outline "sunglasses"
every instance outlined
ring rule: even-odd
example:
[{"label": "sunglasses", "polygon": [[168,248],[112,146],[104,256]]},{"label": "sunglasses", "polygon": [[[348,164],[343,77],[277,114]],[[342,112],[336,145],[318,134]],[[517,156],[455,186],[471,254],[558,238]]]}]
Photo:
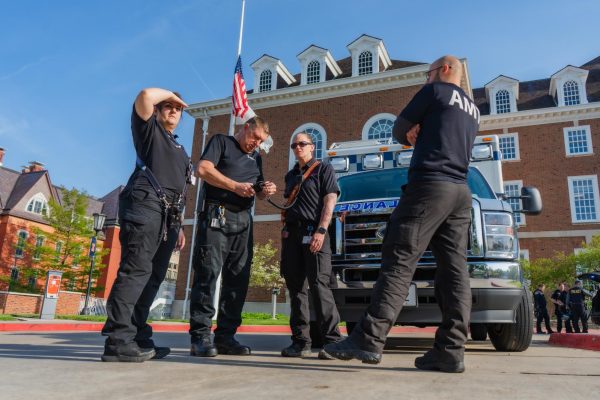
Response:
[{"label": "sunglasses", "polygon": [[[426,74],[426,79],[428,80],[433,72],[442,68],[448,64],[445,64],[440,66],[427,71]],[[450,69],[453,67],[449,66],[447,67]]]},{"label": "sunglasses", "polygon": [[291,149],[295,149],[299,146],[303,148],[304,147],[308,145],[312,145],[313,143],[308,142],[304,141],[299,141],[301,142],[297,142],[293,143],[290,145]]}]

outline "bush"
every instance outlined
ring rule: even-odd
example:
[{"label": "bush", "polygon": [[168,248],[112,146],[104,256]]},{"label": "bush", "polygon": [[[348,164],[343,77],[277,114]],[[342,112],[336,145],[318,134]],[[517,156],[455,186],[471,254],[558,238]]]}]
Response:
[{"label": "bush", "polygon": [[284,286],[285,282],[281,276],[280,271],[280,264],[278,255],[278,251],[273,245],[272,239],[265,244],[254,244],[254,254],[251,269],[250,282],[250,286],[261,288],[280,288]]}]

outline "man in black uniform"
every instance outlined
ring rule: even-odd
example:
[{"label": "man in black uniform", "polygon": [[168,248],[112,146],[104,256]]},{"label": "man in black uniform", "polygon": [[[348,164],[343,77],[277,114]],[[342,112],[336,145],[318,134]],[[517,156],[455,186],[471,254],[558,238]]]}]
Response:
[{"label": "man in black uniform", "polygon": [[427,73],[427,83],[413,98],[396,120],[393,135],[400,143],[415,145],[407,181],[399,204],[390,217],[382,246],[382,263],[379,276],[371,296],[371,304],[348,338],[338,343],[325,345],[326,352],[340,359],[359,359],[366,363],[379,363],[387,335],[397,318],[408,293],[418,260],[429,245],[437,261],[435,280],[435,295],[442,314],[442,321],[436,333],[433,349],[415,360],[415,366],[419,369],[464,372],[464,347],[467,337],[472,299],[466,257],[471,204],[471,193],[466,183],[471,151],[478,128],[479,112],[474,103],[460,87],[463,71],[459,59],[446,55],[434,62]]},{"label": "man in black uniform", "polygon": [[542,334],[546,333],[542,331],[541,324],[543,318],[546,328],[547,334],[553,333],[550,323],[550,319],[549,314],[547,308],[547,303],[544,292],[545,288],[545,284],[539,284],[537,288],[533,293],[534,301],[534,307],[536,319],[536,334]]},{"label": "man in black uniform", "polygon": [[[339,316],[330,287],[331,273],[331,250],[327,228],[329,226],[339,191],[333,167],[329,164],[321,163],[313,157],[314,147],[310,136],[305,131],[295,135],[292,141],[291,147],[298,162],[285,176],[285,190],[284,195],[291,207],[285,211],[284,226],[282,230],[282,248],[281,271],[289,291],[291,304],[290,325],[292,332],[292,344],[281,351],[283,357],[306,357],[311,355],[310,321],[307,282],[311,294],[318,324],[324,343],[334,343],[342,339],[338,326]],[[321,359],[333,359],[322,349],[317,356]]]},{"label": "man in black uniform", "polygon": [[118,274],[107,302],[107,320],[102,332],[106,339],[103,361],[119,361],[140,362],[153,358],[164,358],[171,350],[167,347],[156,347],[152,339],[152,328],[146,323],[151,305],[166,274],[170,257],[175,248],[181,249],[185,243],[180,216],[184,202],[185,188],[191,177],[191,167],[189,158],[183,147],[177,142],[173,133],[180,120],[185,104],[177,93],[157,88],[149,88],[141,91],[135,100],[131,120],[131,126],[137,158],[136,167],[119,199],[121,258]]},{"label": "man in black uniform", "polygon": [[[570,288],[567,295],[567,299],[566,303],[570,309],[572,325],[575,333],[588,333],[588,326],[586,309],[585,304],[585,297],[587,296],[591,297],[591,293],[582,288],[582,280],[576,279],[574,287]],[[581,332],[579,325],[579,320],[581,320],[582,328]]]},{"label": "man in black uniform", "polygon": [[[255,195],[262,199],[275,193],[276,185],[268,181],[258,187],[257,182],[262,182],[262,160],[257,147],[268,138],[268,125],[258,116],[247,122],[235,136],[216,135],[211,138],[197,166],[197,175],[204,180],[203,197],[198,223],[198,232],[193,259],[194,277],[191,295],[190,314],[191,356],[213,357],[218,354],[249,355],[251,350],[235,340],[234,336],[241,322],[241,314],[248,288],[252,258],[252,222],[251,211]],[[214,343],[211,339],[211,327],[215,309],[213,305],[218,277],[221,272],[222,281]]]},{"label": "man in black uniform", "polygon": [[567,307],[567,292],[565,283],[561,282],[551,296],[551,300],[555,307],[555,313],[557,321],[557,328],[556,332],[561,333],[562,329],[563,321],[565,321],[565,328],[567,333],[572,333],[572,328],[571,323],[569,318],[567,318],[568,314]]}]

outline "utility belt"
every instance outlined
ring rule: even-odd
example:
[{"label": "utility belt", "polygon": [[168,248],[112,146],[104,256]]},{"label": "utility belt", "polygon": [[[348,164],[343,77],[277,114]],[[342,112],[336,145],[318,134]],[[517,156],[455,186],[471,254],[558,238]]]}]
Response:
[{"label": "utility belt", "polygon": [[162,221],[161,234],[163,241],[167,240],[169,226],[174,226],[181,225],[183,218],[184,198],[191,175],[191,163],[187,172],[183,192],[181,193],[176,193],[170,200],[165,191],[161,186],[157,179],[150,169],[142,161],[139,157],[136,160],[136,167],[143,171],[148,179],[151,185],[155,190],[161,205],[162,211]]},{"label": "utility belt", "polygon": [[206,199],[204,203],[205,203],[205,208],[204,206],[203,212],[207,210],[209,204],[210,205],[214,205],[225,208],[226,210],[237,213],[240,212],[245,211],[250,209],[252,207],[244,207],[237,205],[225,203],[217,200]]},{"label": "utility belt", "polygon": [[310,227],[314,228],[312,230],[316,229],[317,225],[318,227],[318,222],[310,221],[294,220],[296,221],[285,221],[284,223],[284,227],[290,229],[307,229]]}]

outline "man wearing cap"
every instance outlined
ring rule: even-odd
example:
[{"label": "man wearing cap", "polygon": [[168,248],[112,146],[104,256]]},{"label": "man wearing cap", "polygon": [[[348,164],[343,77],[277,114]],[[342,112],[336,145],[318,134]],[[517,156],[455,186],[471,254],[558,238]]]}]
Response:
[{"label": "man wearing cap", "polygon": [[[591,296],[591,294],[582,287],[582,280],[576,279],[574,287],[570,288],[567,295],[567,303],[571,313],[571,320],[575,333],[588,333],[588,327],[585,303],[585,296]],[[581,332],[579,325],[579,320],[581,320],[582,328]]]}]

